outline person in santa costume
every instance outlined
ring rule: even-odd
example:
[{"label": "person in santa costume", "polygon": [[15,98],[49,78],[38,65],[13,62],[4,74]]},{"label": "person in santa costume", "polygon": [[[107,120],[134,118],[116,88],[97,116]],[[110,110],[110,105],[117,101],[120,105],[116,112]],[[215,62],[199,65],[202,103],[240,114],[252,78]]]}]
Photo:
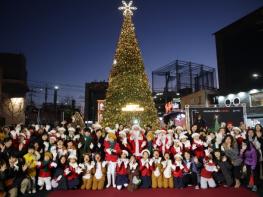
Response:
[{"label": "person in santa costume", "polygon": [[83,160],[84,162],[78,165],[81,167],[81,168],[83,172],[82,180],[83,182],[81,188],[83,190],[90,190],[92,187],[92,182],[93,178],[92,171],[95,165],[95,164],[91,159],[91,157],[89,153],[85,153],[83,156]]},{"label": "person in santa costume", "polygon": [[216,186],[215,180],[214,180],[213,176],[213,172],[217,172],[218,171],[217,167],[213,161],[212,159],[212,155],[210,154],[208,154],[204,160],[204,165],[201,171],[201,175],[200,182],[201,189],[207,189],[209,185],[210,188],[215,188]]},{"label": "person in santa costume", "polygon": [[150,154],[149,150],[145,149],[142,152],[142,158],[140,160],[140,168],[142,184],[141,183],[141,188],[150,188],[152,184],[151,183],[151,177],[152,173],[151,169],[150,162],[149,158]]},{"label": "person in santa costume", "polygon": [[205,147],[207,146],[206,143],[203,142],[200,138],[200,134],[198,133],[193,133],[192,136],[193,140],[192,145],[192,150],[194,154],[198,159],[202,160],[205,156]]},{"label": "person in santa costume", "polygon": [[155,143],[155,148],[159,150],[162,155],[163,155],[167,152],[169,152],[170,148],[172,143],[170,142],[168,137],[167,136],[167,131],[163,129],[162,130],[158,130],[156,131],[157,137]]},{"label": "person in santa costume", "polygon": [[169,188],[173,188],[174,186],[172,173],[172,169],[173,165],[171,159],[170,160],[170,155],[169,153],[165,153],[164,157],[164,161],[162,161],[163,175],[163,186],[165,189],[169,187]]},{"label": "person in santa costume", "polygon": [[181,189],[184,187],[183,181],[183,177],[184,169],[185,168],[182,161],[183,158],[182,158],[181,154],[177,154],[174,156],[175,160],[175,161],[172,167],[173,170],[174,188]]},{"label": "person in santa costume", "polygon": [[159,154],[159,152],[158,150],[154,150],[153,154],[153,158],[151,158],[149,163],[150,163],[151,168],[152,172],[152,188],[154,188],[154,189],[158,187],[158,188],[162,188],[162,181],[163,183],[162,174],[162,165],[161,163],[162,159]]},{"label": "person in santa costume", "polygon": [[183,150],[183,146],[181,142],[179,141],[181,140],[175,139],[173,145],[170,149],[170,153],[173,155],[180,154],[182,154]]},{"label": "person in santa costume", "polygon": [[106,169],[106,163],[105,161],[101,161],[101,155],[98,153],[96,153],[95,156],[95,166],[94,166],[92,174],[94,175],[93,177],[92,190],[102,190],[104,186],[105,181]]},{"label": "person in santa costume", "polygon": [[68,158],[69,162],[68,166],[65,170],[64,172],[64,176],[67,178],[68,188],[69,189],[77,189],[80,182],[79,177],[82,171],[82,170],[78,165],[77,160],[77,156],[73,154],[70,154]]},{"label": "person in santa costume", "polygon": [[129,160],[127,158],[129,154],[128,155],[128,151],[124,150],[122,150],[122,152],[121,156],[118,160],[117,162],[116,175],[116,181],[117,189],[120,190],[121,190],[123,186],[126,187],[128,186],[128,174],[127,167],[128,169]]},{"label": "person in santa costume", "polygon": [[130,136],[128,136],[128,141],[130,145],[130,150],[131,154],[133,154],[138,160],[142,155],[142,151],[146,146],[146,139],[139,125],[133,125],[131,130],[130,132]]},{"label": "person in santa costume", "polygon": [[107,129],[108,134],[107,135],[106,139],[104,142],[104,149],[106,156],[105,154],[105,159],[107,163],[107,186],[105,187],[109,188],[111,185],[111,183],[113,187],[116,187],[115,178],[116,174],[116,166],[118,158],[118,156],[121,152],[121,150],[119,145],[117,142],[117,138],[115,134],[115,131],[110,129]]},{"label": "person in santa costume", "polygon": [[41,190],[45,187],[47,191],[51,190],[52,186],[51,185],[51,169],[57,167],[57,164],[54,162],[52,162],[53,157],[51,153],[49,152],[45,152],[44,155],[44,159],[41,163],[40,160],[37,164],[37,168],[39,169],[38,184]]},{"label": "person in santa costume", "polygon": [[179,139],[182,144],[182,148],[183,150],[182,151],[183,153],[187,151],[187,152],[191,151],[191,143],[189,139],[188,141],[188,136],[183,133],[181,133],[179,137]]}]

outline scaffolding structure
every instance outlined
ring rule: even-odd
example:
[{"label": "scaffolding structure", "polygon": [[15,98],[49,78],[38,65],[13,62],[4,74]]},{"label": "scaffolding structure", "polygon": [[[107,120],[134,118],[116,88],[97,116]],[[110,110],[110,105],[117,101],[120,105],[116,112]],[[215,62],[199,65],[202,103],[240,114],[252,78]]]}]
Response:
[{"label": "scaffolding structure", "polygon": [[216,70],[215,68],[191,62],[176,60],[164,66],[157,69],[152,72],[152,92],[155,93],[161,93],[159,92],[166,93],[173,92],[180,93],[186,90],[190,93],[198,91],[204,89],[209,90],[217,88],[216,81]]}]

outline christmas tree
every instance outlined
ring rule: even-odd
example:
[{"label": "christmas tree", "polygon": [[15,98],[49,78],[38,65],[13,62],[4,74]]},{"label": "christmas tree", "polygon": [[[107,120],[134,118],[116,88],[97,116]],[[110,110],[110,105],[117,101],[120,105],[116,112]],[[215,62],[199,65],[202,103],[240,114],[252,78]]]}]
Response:
[{"label": "christmas tree", "polygon": [[118,9],[123,10],[124,19],[115,55],[111,72],[109,78],[109,86],[107,91],[105,109],[103,116],[103,125],[106,126],[113,127],[117,124],[127,124],[138,123],[143,126],[148,125],[157,126],[158,122],[156,109],[154,104],[147,77],[144,69],[144,65],[140,49],[136,37],[134,25],[132,20],[133,10],[138,9],[132,6],[132,1],[127,4],[124,0],[123,2],[123,6]]}]

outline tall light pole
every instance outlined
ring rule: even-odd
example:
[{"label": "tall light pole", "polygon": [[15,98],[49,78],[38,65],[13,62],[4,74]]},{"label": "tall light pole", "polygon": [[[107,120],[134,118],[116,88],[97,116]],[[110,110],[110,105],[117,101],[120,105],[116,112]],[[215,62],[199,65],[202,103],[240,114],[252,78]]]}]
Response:
[{"label": "tall light pole", "polygon": [[55,121],[57,121],[57,102],[58,94],[59,86],[54,86],[54,103],[55,117]]}]

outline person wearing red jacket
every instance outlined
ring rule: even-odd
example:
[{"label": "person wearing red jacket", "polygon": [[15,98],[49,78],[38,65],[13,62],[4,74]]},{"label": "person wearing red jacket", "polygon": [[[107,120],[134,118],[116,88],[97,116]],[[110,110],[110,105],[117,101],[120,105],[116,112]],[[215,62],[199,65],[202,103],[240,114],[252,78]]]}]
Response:
[{"label": "person wearing red jacket", "polygon": [[126,187],[128,186],[128,174],[127,167],[128,169],[129,160],[127,159],[128,153],[128,151],[124,150],[122,150],[122,152],[121,157],[117,160],[116,175],[116,181],[117,189],[120,190],[121,190],[123,186]]},{"label": "person wearing red jacket", "polygon": [[216,184],[213,177],[213,172],[217,172],[218,170],[216,164],[213,162],[212,157],[213,156],[209,155],[204,159],[204,166],[201,171],[200,185],[202,189],[207,189],[209,185],[210,188],[215,188],[216,186]]},{"label": "person wearing red jacket", "polygon": [[195,155],[198,159],[202,160],[205,156],[205,150],[204,152],[206,145],[207,147],[206,143],[203,142],[200,138],[200,134],[198,133],[193,133],[192,136],[193,140],[192,145],[192,150],[194,154],[194,157]]},{"label": "person wearing red jacket", "polygon": [[67,179],[68,189],[77,189],[78,186],[80,182],[79,177],[82,172],[82,170],[79,166],[77,162],[77,156],[74,154],[72,154],[68,156],[69,163],[68,167],[64,170],[64,175]]},{"label": "person wearing red jacket", "polygon": [[174,165],[172,167],[173,171],[174,183],[174,188],[180,189],[184,187],[183,180],[183,175],[185,167],[182,162],[183,158],[182,158],[181,154],[177,154],[174,156],[175,160]]},{"label": "person wearing red jacket", "polygon": [[142,155],[142,151],[146,146],[146,138],[142,131],[142,130],[139,125],[133,125],[131,131],[130,130],[130,135],[128,137],[128,142],[130,145],[130,153],[133,154],[138,160]]},{"label": "person wearing red jacket", "polygon": [[52,163],[52,158],[53,158],[51,153],[49,152],[45,152],[44,155],[44,161],[40,162],[37,163],[37,167],[39,170],[38,185],[40,186],[40,190],[42,190],[44,187],[45,186],[47,191],[50,191],[52,187],[51,186],[51,168],[56,168],[57,166],[57,164],[53,162]]},{"label": "person wearing red jacket", "polygon": [[105,187],[109,188],[111,186],[111,182],[114,188],[116,188],[115,180],[116,166],[119,154],[121,153],[121,150],[119,145],[117,142],[117,138],[115,134],[115,131],[108,129],[108,133],[106,138],[104,142],[104,149],[106,156],[105,154],[105,159],[107,163],[107,186]]},{"label": "person wearing red jacket", "polygon": [[150,188],[152,184],[151,183],[151,174],[152,174],[150,162],[149,158],[150,154],[150,151],[146,149],[142,151],[142,158],[140,160],[140,169],[139,167],[141,174],[141,179],[142,181],[141,188]]}]

